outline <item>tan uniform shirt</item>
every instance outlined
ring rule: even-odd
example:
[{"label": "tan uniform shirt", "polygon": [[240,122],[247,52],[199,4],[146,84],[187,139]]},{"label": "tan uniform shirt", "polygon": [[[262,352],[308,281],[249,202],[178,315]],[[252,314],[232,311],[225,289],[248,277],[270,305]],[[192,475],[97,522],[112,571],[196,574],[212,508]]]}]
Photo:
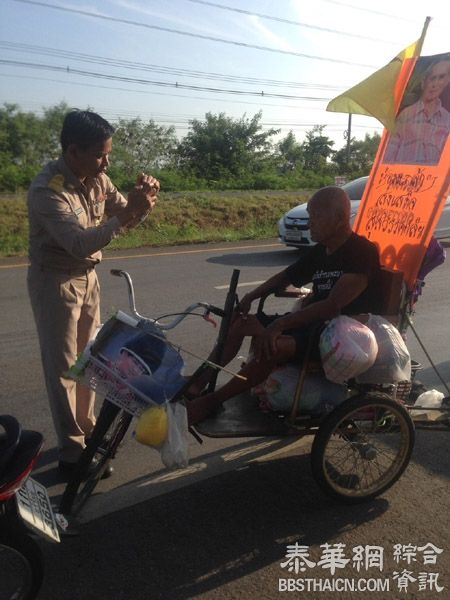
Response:
[{"label": "tan uniform shirt", "polygon": [[[32,265],[61,270],[83,269],[95,266],[101,259],[101,249],[120,233],[121,227],[119,220],[114,215],[122,209],[127,203],[126,199],[119,193],[107,175],[103,173],[95,178],[87,178],[83,184],[69,169],[62,157],[58,160],[50,162],[32,182],[28,195],[28,207],[30,234],[29,245],[29,257]],[[104,215],[110,218],[104,222]]]}]

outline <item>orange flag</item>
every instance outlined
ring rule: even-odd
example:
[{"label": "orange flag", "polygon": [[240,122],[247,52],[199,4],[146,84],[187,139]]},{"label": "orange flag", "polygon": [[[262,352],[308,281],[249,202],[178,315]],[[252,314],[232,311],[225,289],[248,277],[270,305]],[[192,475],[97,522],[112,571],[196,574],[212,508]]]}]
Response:
[{"label": "orange flag", "polygon": [[362,82],[330,102],[326,110],[372,115],[384,124],[385,128],[353,229],[378,245],[382,264],[402,272],[409,289],[413,288],[423,259],[444,205],[450,186],[450,53],[428,57],[419,57],[430,19],[427,16],[420,39],[401,52],[387,65]]}]

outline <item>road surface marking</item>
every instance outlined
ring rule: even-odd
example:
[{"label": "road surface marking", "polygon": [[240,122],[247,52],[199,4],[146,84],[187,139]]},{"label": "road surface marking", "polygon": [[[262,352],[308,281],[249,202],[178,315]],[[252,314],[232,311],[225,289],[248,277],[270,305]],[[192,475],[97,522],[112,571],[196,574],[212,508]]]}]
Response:
[{"label": "road surface marking", "polygon": [[[253,282],[240,283],[236,286],[238,287],[255,286],[264,283],[264,281],[257,281]],[[229,288],[229,284],[224,285],[216,286],[215,285],[214,289],[220,290]]]},{"label": "road surface marking", "polygon": [[[126,260],[136,258],[150,258],[163,256],[182,255],[202,253],[213,253],[221,251],[238,250],[273,247],[277,247],[282,249],[279,243],[272,243],[270,244],[265,244],[241,246],[232,247],[206,248],[192,250],[172,251],[168,252],[152,253],[117,256],[109,256],[103,257],[102,262],[113,260]],[[0,269],[9,269],[29,266],[28,262],[24,263],[20,263],[11,265],[0,265]]]},{"label": "road surface marking", "polygon": [[302,443],[306,448],[310,445],[305,439],[289,438],[274,438],[268,440],[246,441],[243,447],[218,450],[204,456],[199,456],[193,459],[187,468],[168,471],[162,467],[158,472],[141,476],[133,481],[123,482],[117,488],[92,496],[77,518],[82,523],[88,523],[112,513],[129,508],[137,504],[199,482],[255,463],[264,462],[278,456],[279,450],[281,455],[288,454],[292,451],[298,452],[298,448]]}]

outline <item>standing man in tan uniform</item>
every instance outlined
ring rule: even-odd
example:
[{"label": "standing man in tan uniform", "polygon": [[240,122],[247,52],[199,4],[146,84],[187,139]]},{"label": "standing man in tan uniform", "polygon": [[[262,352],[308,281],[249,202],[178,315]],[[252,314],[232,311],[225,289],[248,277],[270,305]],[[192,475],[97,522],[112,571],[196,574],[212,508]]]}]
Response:
[{"label": "standing man in tan uniform", "polygon": [[105,172],[112,148],[113,126],[94,112],[77,110],[66,114],[61,133],[62,156],[56,161],[50,162],[32,182],[28,196],[28,209],[30,226],[28,288],[38,333],[47,391],[59,447],[59,469],[62,475],[69,476],[95,424],[94,407],[94,393],[82,386],[64,376],[100,324],[99,287],[95,267],[101,260],[101,249],[122,232],[138,224],[153,209],[160,183],[152,177],[142,174],[126,200],[117,190]]}]

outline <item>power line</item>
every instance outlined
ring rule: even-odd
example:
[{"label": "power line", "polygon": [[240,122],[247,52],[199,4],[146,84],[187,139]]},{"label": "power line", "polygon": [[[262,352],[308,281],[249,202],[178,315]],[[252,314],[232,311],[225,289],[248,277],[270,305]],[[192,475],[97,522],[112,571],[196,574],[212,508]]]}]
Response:
[{"label": "power line", "polygon": [[335,29],[313,25],[289,19],[287,19],[261,13],[253,12],[242,9],[219,4],[203,0],[187,0],[193,3],[209,6],[220,9],[239,13],[251,16],[256,16],[260,18],[292,25],[321,31],[350,37],[388,44],[397,45],[395,41],[376,38]]},{"label": "power line", "polygon": [[170,67],[159,65],[149,64],[81,53],[42,46],[0,40],[0,48],[11,51],[28,53],[32,55],[39,54],[61,58],[68,58],[82,62],[95,63],[103,65],[124,67],[133,70],[140,70],[202,79],[227,81],[244,83],[254,85],[271,85],[277,87],[283,87],[323,89],[331,90],[335,91],[345,89],[345,86],[336,86],[325,84],[311,84],[300,82],[275,80],[231,75]]},{"label": "power line", "polygon": [[415,23],[417,23],[417,20],[404,17],[399,17],[395,15],[381,11],[364,7],[363,7],[338,0],[324,0],[322,1],[342,6],[355,10],[359,10],[364,12],[368,12],[370,13],[395,19],[395,20],[404,21]]},{"label": "power line", "polygon": [[236,90],[183,84],[148,80],[95,72],[85,71],[67,66],[67,67],[60,66],[9,60],[5,59],[0,59],[0,64],[61,72],[83,76],[103,79],[120,81],[145,85],[151,85],[163,87],[171,87],[179,89],[186,89],[198,91],[206,91],[214,93],[223,93],[227,94],[256,96],[274,98],[303,100],[316,101],[329,101],[330,98],[306,96],[297,96],[285,94],[279,94],[262,91],[258,92],[247,90]]},{"label": "power line", "polygon": [[129,25],[151,29],[200,39],[264,51],[268,52],[285,54],[304,58],[355,66],[373,69],[378,67],[363,63],[357,63],[340,59],[309,54],[292,51],[273,48],[266,46],[252,44],[210,36],[154,25],[144,23],[121,18],[98,14],[82,10],[65,7],[35,0],[14,0],[14,1],[36,6],[58,10],[109,21],[123,23]]},{"label": "power line", "polygon": [[[39,77],[24,75],[17,75],[2,73],[0,72],[1,76],[20,79],[29,79],[39,81],[45,81],[67,85],[73,85],[87,87],[117,91],[129,92],[151,95],[155,95],[168,96],[172,98],[182,98],[211,101],[211,97],[206,97],[189,95],[168,93],[151,91],[139,89],[134,89],[101,85],[75,81],[70,82],[51,78]],[[237,100],[229,99],[219,99],[218,102],[234,103],[257,106],[261,108],[268,107],[274,107],[286,109],[289,108],[311,110],[323,110],[323,108],[318,106],[304,107],[297,105],[292,105],[268,103],[246,101],[241,99]]]},{"label": "power line", "polygon": [[[170,124],[175,126],[179,129],[188,129],[192,120],[202,121],[203,117],[194,117],[180,120],[175,118],[171,119],[159,118],[151,113],[147,118],[157,124]],[[317,122],[309,123],[294,123],[282,121],[269,121],[260,123],[261,127],[266,128],[278,127],[284,129],[300,129],[311,128],[318,124]],[[111,116],[119,118],[135,118],[141,114],[136,111],[123,111],[105,108],[101,112],[103,116]],[[344,125],[341,126],[334,124],[324,124],[328,131],[339,131],[343,129]],[[382,127],[363,125],[355,125],[354,128],[367,129],[382,129]],[[45,109],[40,108],[38,109],[33,109],[36,114],[44,114]],[[36,102],[27,103],[32,107]]]}]

